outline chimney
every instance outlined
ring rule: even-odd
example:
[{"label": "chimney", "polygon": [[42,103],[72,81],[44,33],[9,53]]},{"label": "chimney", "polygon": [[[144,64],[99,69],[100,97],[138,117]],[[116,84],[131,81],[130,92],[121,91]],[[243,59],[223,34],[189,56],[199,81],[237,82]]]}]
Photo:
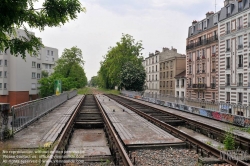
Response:
[{"label": "chimney", "polygon": [[206,15],[206,17],[210,17],[209,16],[214,14],[214,12],[212,10],[211,12],[207,12]]},{"label": "chimney", "polygon": [[163,46],[162,52],[168,51],[169,49],[170,48],[164,47]]},{"label": "chimney", "polygon": [[192,25],[196,24],[198,22],[195,20],[193,20]]},{"label": "chimney", "polygon": [[[227,5],[232,3],[236,1],[237,0],[225,0],[224,3],[224,7],[227,6]],[[241,0],[239,0],[239,1],[240,1]]]},{"label": "chimney", "polygon": [[177,53],[177,49],[176,49],[172,47],[171,50]]},{"label": "chimney", "polygon": [[155,55],[157,55],[161,52],[157,50],[156,50],[155,53]]}]

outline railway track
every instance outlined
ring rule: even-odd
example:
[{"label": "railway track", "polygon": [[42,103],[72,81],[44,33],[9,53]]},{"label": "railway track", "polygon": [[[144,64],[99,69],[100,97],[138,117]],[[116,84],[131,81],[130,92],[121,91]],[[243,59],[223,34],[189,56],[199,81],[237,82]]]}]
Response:
[{"label": "railway track", "polygon": [[[71,117],[69,122],[59,136],[58,143],[54,146],[53,151],[50,156],[46,164],[47,166],[58,165],[72,164],[81,165],[85,165],[91,162],[112,161],[113,165],[118,165],[131,166],[133,165],[119,137],[116,133],[113,127],[102,108],[102,107],[94,95],[86,95],[80,102],[76,110]],[[108,149],[102,146],[100,151],[98,154],[98,150],[92,150],[97,148],[99,142],[104,143],[108,142]],[[88,146],[92,143],[95,147],[91,149],[90,147],[84,148],[84,143]],[[85,141],[92,138],[91,142],[85,143]],[[97,141],[96,140],[102,136],[102,140]],[[107,155],[110,149],[111,156]],[[74,152],[73,156],[71,152]],[[106,142],[103,139],[107,140]],[[102,134],[102,130],[104,134]]]},{"label": "railway track", "polygon": [[[210,137],[213,137],[214,135],[221,136],[226,132],[224,131],[218,130],[218,129],[208,125],[194,121],[190,119],[184,118],[173,114],[167,113],[164,111],[130,100],[123,97],[112,95],[106,95],[110,98],[122,105],[137,113],[138,114],[148,120],[165,130],[169,132],[169,133],[186,142],[188,147],[195,147],[197,151],[201,153],[201,155],[205,154],[209,157],[210,156],[214,156],[222,159],[226,162],[233,165],[242,166],[249,166],[249,164],[241,160],[236,159],[229,155],[229,154],[219,150],[207,144],[202,142],[183,132],[176,128],[175,126],[182,124],[186,124],[196,126],[196,131],[199,131],[199,129],[207,129],[209,132]],[[245,138],[241,138],[240,136],[236,136],[236,141],[240,142],[241,147],[242,146],[247,145],[249,151],[249,145],[250,141]]]}]

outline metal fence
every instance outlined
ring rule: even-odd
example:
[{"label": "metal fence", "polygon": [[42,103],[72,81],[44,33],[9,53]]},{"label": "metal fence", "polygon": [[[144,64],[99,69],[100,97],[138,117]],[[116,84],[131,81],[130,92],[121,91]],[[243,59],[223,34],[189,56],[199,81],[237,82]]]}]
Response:
[{"label": "metal fence", "polygon": [[27,102],[16,105],[11,107],[12,115],[12,129],[13,133],[15,133],[19,131],[45,114],[58,106],[68,100],[69,95],[71,99],[74,95],[77,95],[77,92],[74,91],[70,92],[63,93],[57,96],[56,95]]},{"label": "metal fence", "polygon": [[223,121],[241,126],[249,127],[250,125],[250,106],[240,105],[235,105],[227,103],[211,102],[197,99],[197,100],[185,98],[178,98],[173,96],[167,95],[157,95],[153,94],[145,93],[144,92],[142,96],[138,91],[137,93],[129,91],[123,91],[120,93],[131,98],[135,98],[139,99],[153,103],[172,108],[183,111],[185,111],[196,114],[217,120],[222,121]]},{"label": "metal fence", "polygon": [[70,99],[77,95],[77,90],[72,90],[74,91],[69,91],[68,94],[68,99]]}]

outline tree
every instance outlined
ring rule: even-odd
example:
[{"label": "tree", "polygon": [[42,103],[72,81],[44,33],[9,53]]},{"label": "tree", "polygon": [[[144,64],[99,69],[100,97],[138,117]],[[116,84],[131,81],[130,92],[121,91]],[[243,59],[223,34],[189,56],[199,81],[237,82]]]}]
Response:
[{"label": "tree", "polygon": [[143,91],[144,86],[146,77],[146,73],[144,68],[142,65],[138,64],[133,64],[133,62],[126,62],[123,67],[123,69],[121,72],[121,88],[123,88],[123,87],[127,90],[139,91]]},{"label": "tree", "polygon": [[[26,55],[26,51],[30,54],[37,55],[40,48],[43,47],[41,40],[28,31],[25,25],[27,25],[31,28],[37,28],[42,32],[46,26],[51,27],[55,27],[60,26],[71,20],[77,19],[77,14],[86,10],[83,8],[79,0],[45,0],[45,1],[40,8],[34,8],[34,3],[38,0],[6,0],[1,2],[0,9],[1,12],[0,17],[0,50],[5,50],[9,49],[11,54],[15,56],[21,55],[21,57],[25,59]],[[25,30],[26,36],[19,37],[16,33],[16,29],[20,29],[18,28],[22,28]]]},{"label": "tree", "polygon": [[126,62],[133,62],[133,64],[138,65],[142,65],[142,62],[143,58],[140,53],[143,49],[141,41],[137,42],[133,39],[133,37],[127,34],[125,35],[123,34],[120,42],[117,42],[115,47],[110,47],[107,54],[104,56],[104,60],[105,61],[101,62],[101,67],[98,73],[99,81],[99,85],[102,87],[111,89],[115,87],[116,86],[120,86],[121,84],[121,71],[124,69],[122,68]]},{"label": "tree", "polygon": [[49,75],[49,73],[47,71],[43,70],[41,74],[42,78],[50,76]]},{"label": "tree", "polygon": [[90,81],[90,86],[96,87],[97,86],[98,86],[99,79],[98,76],[93,76]]}]

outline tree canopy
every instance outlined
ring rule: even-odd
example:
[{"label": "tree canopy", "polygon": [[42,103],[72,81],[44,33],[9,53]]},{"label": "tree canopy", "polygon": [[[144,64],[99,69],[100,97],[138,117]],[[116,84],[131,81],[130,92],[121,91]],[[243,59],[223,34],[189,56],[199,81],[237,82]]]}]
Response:
[{"label": "tree canopy", "polygon": [[[37,8],[34,8],[34,3],[38,0],[5,0],[0,2],[0,50],[5,50],[9,49],[11,54],[15,56],[21,55],[22,59],[26,57],[26,51],[31,54],[37,55],[39,49],[43,46],[42,41],[38,38],[32,33],[29,33],[26,27],[27,26],[31,28],[36,28],[42,31],[47,27],[55,27],[60,26],[71,20],[77,19],[77,14],[86,10],[81,4],[79,0],[45,0],[41,7]],[[26,36],[17,36],[16,29],[22,28],[25,30]]]},{"label": "tree canopy", "polygon": [[[143,57],[141,56],[141,52],[143,48],[142,45],[141,41],[137,42],[133,39],[133,37],[127,34],[123,34],[121,39],[120,42],[117,42],[115,47],[110,47],[107,53],[104,57],[104,61],[102,63],[101,61],[101,66],[99,71],[98,74],[99,86],[110,89],[112,89],[116,86],[120,86],[118,87],[121,88],[126,85],[128,85],[129,84],[124,84],[124,78],[122,78],[122,72],[124,70],[125,64],[129,65],[131,65],[126,63],[130,62],[137,67],[133,69],[132,67],[133,71],[129,70],[133,73],[141,72],[145,72],[144,67],[143,69],[142,63]],[[131,85],[132,86],[125,86],[128,88],[137,89]],[[143,74],[139,75],[137,76],[143,76]],[[139,91],[141,88],[137,87]],[[125,76],[125,72],[124,74],[123,76]],[[140,69],[140,71],[137,70]]]},{"label": "tree canopy", "polygon": [[70,48],[72,49],[65,49],[61,56],[56,63],[56,67],[54,69],[54,73],[48,77],[45,77],[39,80],[39,82],[41,85],[40,89],[40,93],[42,97],[48,96],[54,94],[54,84],[55,80],[61,80],[62,82],[62,89],[63,91],[67,91],[76,88],[81,88],[87,85],[87,78],[83,68],[84,61],[83,60],[82,52],[79,48],[75,47]]}]

